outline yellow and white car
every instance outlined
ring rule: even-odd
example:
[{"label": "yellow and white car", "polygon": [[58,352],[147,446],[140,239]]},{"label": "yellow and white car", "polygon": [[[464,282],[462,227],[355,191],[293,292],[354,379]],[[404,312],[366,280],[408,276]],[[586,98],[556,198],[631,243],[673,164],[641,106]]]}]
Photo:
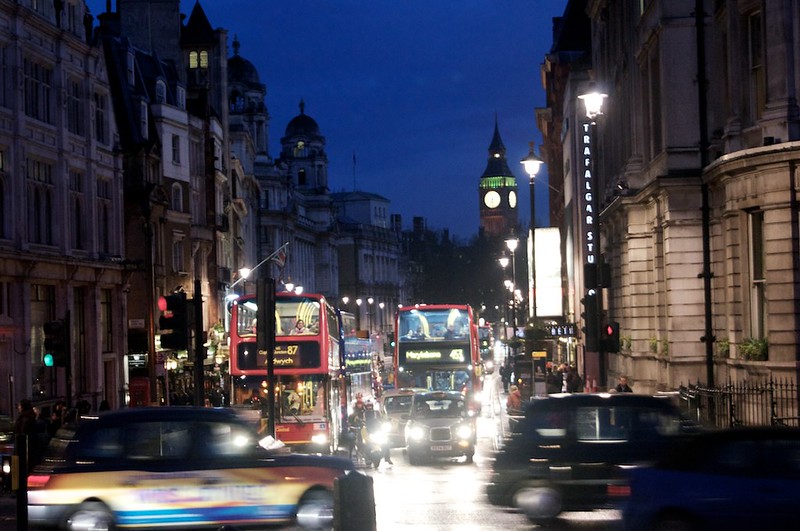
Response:
[{"label": "yellow and white car", "polygon": [[28,479],[28,519],[31,526],[67,529],[196,529],[226,526],[245,529],[273,524],[286,524],[315,529],[330,529],[333,525],[334,481],[353,470],[352,462],[342,458],[270,452],[259,446],[253,429],[231,410],[204,408],[141,408],[106,413],[71,428],[62,428],[52,440],[41,464],[34,468]]}]

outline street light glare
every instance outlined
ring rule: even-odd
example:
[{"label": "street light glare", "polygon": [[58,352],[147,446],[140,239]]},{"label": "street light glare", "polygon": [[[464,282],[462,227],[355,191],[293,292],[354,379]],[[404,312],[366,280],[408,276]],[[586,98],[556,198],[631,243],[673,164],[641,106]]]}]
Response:
[{"label": "street light glare", "polygon": [[519,240],[515,238],[510,238],[505,241],[507,248],[513,253],[514,253],[518,246]]},{"label": "street light glare", "polygon": [[577,97],[583,101],[586,109],[586,114],[588,118],[593,119],[597,116],[602,114],[602,108],[605,98],[607,98],[608,94],[603,93],[598,90],[595,83],[591,81],[588,92]]}]

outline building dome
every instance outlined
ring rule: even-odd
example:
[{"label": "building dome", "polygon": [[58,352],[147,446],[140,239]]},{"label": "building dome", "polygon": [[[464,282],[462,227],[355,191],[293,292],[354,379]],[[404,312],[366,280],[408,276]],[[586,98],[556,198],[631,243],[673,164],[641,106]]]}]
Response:
[{"label": "building dome", "polygon": [[309,116],[304,114],[304,103],[301,99],[300,106],[300,114],[293,118],[288,124],[285,131],[285,137],[300,136],[320,136],[320,129],[316,121]]},{"label": "building dome", "polygon": [[239,83],[247,85],[254,88],[262,87],[257,69],[251,62],[239,55],[240,43],[237,35],[233,41],[234,56],[228,59],[228,79],[229,83]]},{"label": "building dome", "polygon": [[238,55],[235,55],[228,60],[228,79],[229,83],[242,83],[248,85],[261,85],[258,73],[256,69],[252,63]]}]

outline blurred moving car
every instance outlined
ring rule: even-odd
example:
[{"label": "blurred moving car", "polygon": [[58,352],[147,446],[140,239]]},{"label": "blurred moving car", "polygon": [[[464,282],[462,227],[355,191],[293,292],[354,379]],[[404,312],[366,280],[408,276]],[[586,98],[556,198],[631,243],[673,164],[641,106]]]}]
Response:
[{"label": "blurred moving car", "polygon": [[392,448],[405,447],[405,426],[411,411],[412,395],[418,392],[424,392],[428,390],[421,388],[399,388],[385,391],[381,396],[380,401],[380,413],[390,424],[388,432],[389,443]]},{"label": "blurred moving car", "polygon": [[668,399],[627,393],[622,394],[561,394],[535,399],[525,405],[524,413],[512,426],[512,432],[495,454],[487,494],[491,504],[516,508],[535,523],[546,523],[556,518],[561,512],[617,507],[621,500],[615,496],[627,487],[626,470],[653,462],[696,429],[681,416],[679,409]]},{"label": "blurred moving car", "polygon": [[14,430],[13,423],[10,417],[5,415],[0,415],[0,492],[11,491],[12,469],[12,459],[14,452]]},{"label": "blurred moving car", "polygon": [[412,396],[411,412],[405,427],[405,437],[409,464],[415,465],[432,458],[465,456],[468,464],[473,461],[477,439],[475,418],[468,406],[467,400],[460,392],[444,391],[417,393]]},{"label": "blurred moving car", "polygon": [[259,446],[253,429],[229,409],[163,407],[130,409],[106,413],[93,420],[84,420],[76,427],[62,427],[52,439],[40,465],[34,468],[28,479],[28,518],[31,526],[67,529],[99,529],[168,527],[180,529],[231,526],[240,529],[276,524],[289,524],[309,528],[331,528],[333,524],[333,481],[354,469],[350,460],[335,457],[272,453]]},{"label": "blurred moving car", "polygon": [[630,497],[623,507],[623,526],[631,530],[717,530],[787,529],[795,526],[800,519],[800,430],[775,427],[741,428],[704,434],[692,439],[652,467],[635,470],[631,474]]}]

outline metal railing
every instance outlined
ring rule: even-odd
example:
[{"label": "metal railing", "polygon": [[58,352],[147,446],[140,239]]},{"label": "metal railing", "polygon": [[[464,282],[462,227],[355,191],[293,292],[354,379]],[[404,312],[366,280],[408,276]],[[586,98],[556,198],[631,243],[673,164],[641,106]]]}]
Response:
[{"label": "metal railing", "polygon": [[694,420],[704,425],[720,428],[743,426],[774,425],[800,427],[800,396],[797,383],[789,380],[770,380],[761,382],[743,381],[729,384],[719,387],[707,387],[700,383],[680,387],[679,393],[682,409]]}]

